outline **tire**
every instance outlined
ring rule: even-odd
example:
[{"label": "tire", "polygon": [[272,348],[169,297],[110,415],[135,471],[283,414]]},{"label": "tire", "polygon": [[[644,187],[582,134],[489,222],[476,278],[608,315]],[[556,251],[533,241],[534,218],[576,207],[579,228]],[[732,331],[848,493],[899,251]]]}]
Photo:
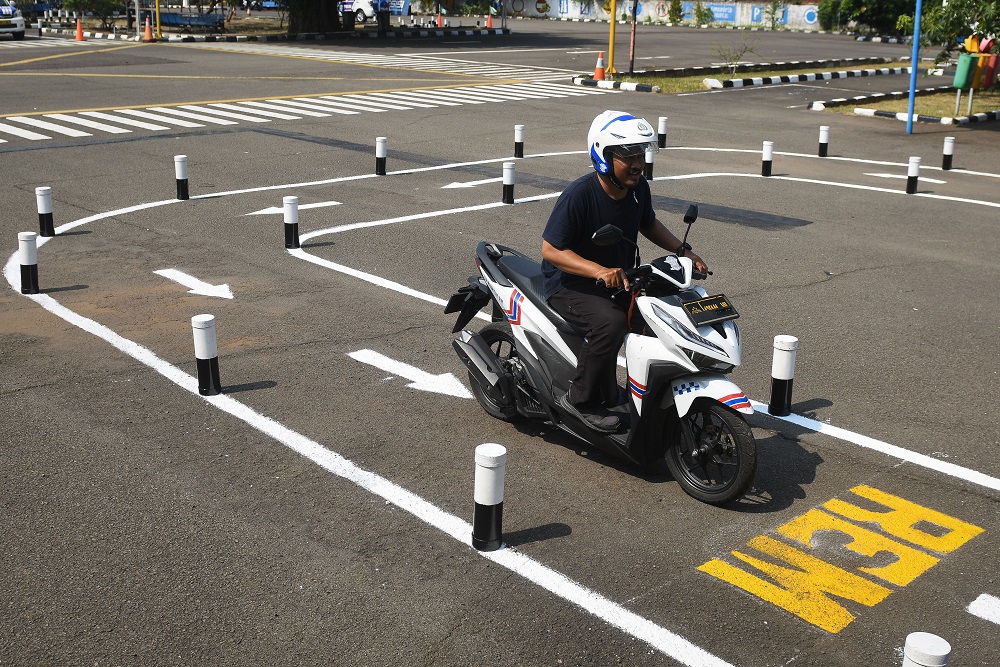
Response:
[{"label": "tire", "polygon": [[365,23],[367,19],[365,12],[361,9],[357,9],[355,13],[355,19],[356,23],[361,24]]},{"label": "tire", "polygon": [[[479,334],[504,366],[504,361],[518,357],[514,339],[508,324],[492,323],[483,328]],[[515,422],[519,416],[515,403],[500,404],[486,394],[484,390],[470,372],[469,381],[472,392],[479,404],[487,413],[496,418],[508,422]]]},{"label": "tire", "polygon": [[694,404],[691,411],[680,420],[674,419],[667,431],[670,444],[665,454],[665,462],[674,478],[687,494],[707,504],[722,505],[743,497],[754,478],[757,462],[755,441],[750,427],[736,412],[716,402],[701,401]]},{"label": "tire", "polygon": [[16,32],[12,33],[12,36],[13,40],[18,41],[23,40],[25,37],[26,31],[19,31],[21,32]]}]

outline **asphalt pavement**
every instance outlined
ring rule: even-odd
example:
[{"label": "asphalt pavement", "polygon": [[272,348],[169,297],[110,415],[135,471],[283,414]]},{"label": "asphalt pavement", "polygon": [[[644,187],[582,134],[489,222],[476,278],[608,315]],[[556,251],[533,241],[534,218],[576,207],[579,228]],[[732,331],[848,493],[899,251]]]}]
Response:
[{"label": "asphalt pavement", "polygon": [[[607,24],[514,21],[511,36],[401,42],[44,45],[29,35],[23,48],[0,49],[1,226],[8,247],[7,289],[0,297],[0,367],[3,425],[0,664],[673,665],[899,665],[908,633],[930,632],[951,642],[953,665],[994,664],[1000,587],[996,573],[1000,439],[990,426],[998,373],[993,335],[997,328],[997,125],[918,125],[910,136],[900,122],[805,110],[808,101],[901,88],[905,81],[881,77],[672,95],[596,91],[571,85],[561,74],[592,70],[597,51],[607,49]],[[688,240],[715,272],[705,288],[729,296],[740,312],[745,362],[731,377],[759,406],[750,420],[761,453],[751,494],[728,508],[710,507],[687,497],[662,466],[640,471],[538,423],[509,424],[490,418],[463,391],[428,390],[421,380],[450,373],[468,386],[441,303],[473,273],[476,243],[495,240],[538,258],[542,228],[558,191],[590,167],[583,150],[590,119],[608,107],[669,121],[667,147],[655,155],[652,189],[658,216],[677,232],[688,201],[702,210]],[[487,557],[471,548],[473,449],[488,441],[508,448],[503,549]],[[908,47],[857,41],[842,35],[752,33],[760,61],[908,55]],[[710,64],[719,45],[741,33],[641,26],[636,61],[667,67]],[[37,249],[41,295],[21,295],[16,233],[39,230],[35,188],[51,186],[56,236]],[[799,337],[792,419],[766,415],[774,335]],[[222,396],[199,396],[190,318],[204,312],[216,315]],[[501,205],[501,164],[512,159],[514,124],[525,124],[525,158],[516,161],[516,204]],[[289,194],[299,197],[302,249],[286,251],[280,209]],[[233,299],[200,295],[156,272],[168,268],[232,291]],[[187,155],[190,200],[176,200],[176,155]],[[375,176],[375,137],[388,137],[387,176]],[[908,160],[923,159],[917,193],[905,194]],[[944,137],[955,136],[954,170],[940,170]],[[760,175],[763,141],[774,141],[773,176]],[[829,158],[817,157],[818,126],[830,126]]]}]

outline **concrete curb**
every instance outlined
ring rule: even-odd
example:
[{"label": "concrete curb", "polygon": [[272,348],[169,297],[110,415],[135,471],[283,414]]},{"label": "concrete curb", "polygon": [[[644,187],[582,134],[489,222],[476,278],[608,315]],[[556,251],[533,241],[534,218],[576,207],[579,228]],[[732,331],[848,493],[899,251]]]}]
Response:
[{"label": "concrete curb", "polygon": [[908,74],[911,68],[888,68],[814,73],[795,75],[723,80],[707,78],[704,82],[706,89],[716,89],[742,87],[756,85],[770,85],[782,83],[792,83],[804,81],[815,81],[870,76]]},{"label": "concrete curb", "polygon": [[[820,111],[832,106],[843,106],[868,101],[874,101],[891,100],[907,98],[909,95],[909,91],[897,91],[888,93],[875,93],[847,98],[837,98],[826,101],[818,101],[810,102],[807,106],[808,110]],[[915,90],[915,96],[919,96],[955,90],[950,86],[938,86],[936,87],[920,89]]]},{"label": "concrete curb", "polygon": [[660,92],[660,87],[651,85],[626,82],[612,81],[597,81],[582,77],[576,77],[572,79],[572,83],[583,86],[594,87],[605,89],[618,89],[627,91],[642,92],[651,92],[656,93]]},{"label": "concrete curb", "polygon": [[[238,35],[226,34],[222,35],[208,34],[204,35],[172,34],[153,40],[157,42],[281,42],[329,40],[372,39],[413,39],[435,37],[476,36],[511,35],[510,29],[493,28],[471,29],[460,28],[446,29],[397,29],[389,30],[385,38],[379,37],[375,31],[346,31],[334,33],[304,33],[292,35],[273,34],[269,35]],[[84,31],[84,39],[103,40],[113,40],[138,42],[142,39],[135,35],[116,34]],[[66,36],[75,36],[75,30],[56,28],[41,28],[43,34]]]},{"label": "concrete curb", "polygon": [[[915,114],[913,120],[917,122],[950,125],[959,125],[1000,120],[1000,109],[989,112],[960,117],[938,117]],[[857,115],[888,118],[906,122],[908,118],[908,114],[904,112],[894,112],[870,109],[857,108],[853,111]]]},{"label": "concrete curb", "polygon": [[[885,64],[893,59],[881,57],[865,57],[863,58],[848,58],[832,60],[798,61],[767,63],[758,63],[751,65],[737,66],[737,72],[776,71],[809,67],[839,67],[847,65],[864,65]],[[715,66],[700,66],[647,70],[636,72],[646,75],[655,75],[673,78],[680,77],[694,76],[702,74],[723,74],[731,70],[722,64]]]}]

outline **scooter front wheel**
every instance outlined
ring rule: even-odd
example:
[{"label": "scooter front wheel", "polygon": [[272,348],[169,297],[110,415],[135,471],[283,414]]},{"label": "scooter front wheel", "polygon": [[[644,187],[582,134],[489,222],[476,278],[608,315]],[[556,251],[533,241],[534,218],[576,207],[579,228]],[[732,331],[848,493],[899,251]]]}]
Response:
[{"label": "scooter front wheel", "polygon": [[694,404],[690,412],[682,418],[673,420],[668,432],[671,444],[665,454],[665,461],[672,475],[687,494],[703,502],[714,505],[722,505],[742,497],[754,479],[757,461],[755,440],[748,424],[730,409],[715,402],[701,401]]},{"label": "scooter front wheel", "polygon": [[[516,340],[510,330],[509,325],[498,323],[490,323],[478,333],[503,366],[510,360],[517,357]],[[472,374],[470,372],[469,381],[472,392],[480,406],[489,414],[495,418],[510,422],[515,420],[518,415],[516,406],[513,402],[505,404],[496,401],[486,393]]]}]

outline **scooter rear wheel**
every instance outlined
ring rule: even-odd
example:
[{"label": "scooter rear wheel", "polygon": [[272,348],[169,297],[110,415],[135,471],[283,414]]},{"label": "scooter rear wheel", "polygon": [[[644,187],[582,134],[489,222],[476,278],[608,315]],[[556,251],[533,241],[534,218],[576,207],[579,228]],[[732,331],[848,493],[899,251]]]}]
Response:
[{"label": "scooter rear wheel", "polygon": [[714,505],[722,505],[741,498],[753,481],[757,464],[755,440],[748,424],[733,411],[717,403],[704,401],[695,404],[687,415],[679,420],[674,420],[668,432],[672,444],[665,453],[665,461],[672,475],[687,494],[703,502]]},{"label": "scooter rear wheel", "polygon": [[[479,334],[503,365],[510,360],[517,357],[517,351],[515,345],[515,340],[508,325],[499,323],[491,323],[483,328]],[[474,376],[470,372],[469,381],[472,392],[479,404],[487,413],[496,418],[508,422],[515,421],[518,416],[516,405],[512,402],[508,404],[501,404],[486,394]]]}]

